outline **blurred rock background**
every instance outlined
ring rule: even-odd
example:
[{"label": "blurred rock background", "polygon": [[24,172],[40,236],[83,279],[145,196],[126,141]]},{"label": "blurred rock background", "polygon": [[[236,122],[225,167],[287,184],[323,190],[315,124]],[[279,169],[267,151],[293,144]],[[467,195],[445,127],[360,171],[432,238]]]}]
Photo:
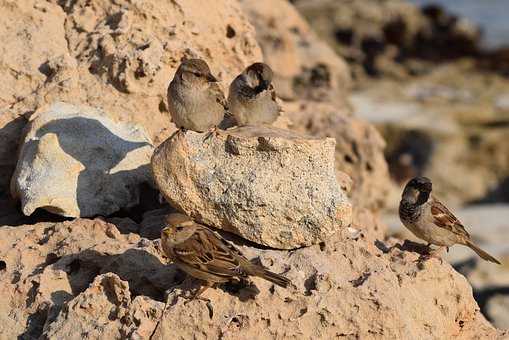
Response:
[{"label": "blurred rock background", "polygon": [[458,217],[463,221],[475,238],[500,257],[505,264],[499,267],[479,262],[475,255],[462,247],[453,247],[447,257],[470,281],[483,311],[498,327],[509,328],[509,266],[507,262],[509,251],[509,129],[509,24],[507,20],[509,5],[506,1],[490,1],[482,2],[471,0],[447,1],[415,0],[411,1],[389,0],[336,1],[332,0],[294,0],[295,7],[306,17],[312,27],[350,65],[353,92],[350,100],[355,114],[373,123],[382,134],[387,144],[385,151],[392,182],[383,219],[392,234],[412,239],[411,234],[403,228],[397,216],[397,206],[402,188],[408,179],[416,175],[425,175],[433,180],[435,194],[454,208]]}]

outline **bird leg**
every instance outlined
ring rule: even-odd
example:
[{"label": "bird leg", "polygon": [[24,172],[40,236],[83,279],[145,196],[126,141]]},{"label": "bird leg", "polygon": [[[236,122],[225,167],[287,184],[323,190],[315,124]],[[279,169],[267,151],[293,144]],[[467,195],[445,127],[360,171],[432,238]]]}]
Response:
[{"label": "bird leg", "polygon": [[204,142],[208,141],[213,135],[217,137],[218,136],[221,134],[219,128],[216,126],[215,126],[208,130],[208,132],[204,138],[203,141]]},{"label": "bird leg", "polygon": [[201,287],[192,294],[184,304],[186,304],[191,301],[196,300],[200,300],[208,302],[210,302],[210,300],[206,298],[202,298],[201,295],[204,292],[209,288],[213,286],[213,284],[209,282],[205,282]]},{"label": "bird leg", "polygon": [[428,243],[428,254],[421,254],[416,262],[418,262],[421,264],[426,261],[433,258],[440,260],[441,265],[443,262],[441,254],[445,247],[446,249],[449,247],[444,246],[440,246],[440,247],[434,250],[431,249],[431,245],[432,244]]}]

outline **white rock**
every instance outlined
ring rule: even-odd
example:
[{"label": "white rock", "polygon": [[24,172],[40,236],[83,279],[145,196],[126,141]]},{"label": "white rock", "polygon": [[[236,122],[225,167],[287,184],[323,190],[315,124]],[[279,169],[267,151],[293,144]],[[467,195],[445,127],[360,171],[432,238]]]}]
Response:
[{"label": "white rock", "polygon": [[148,164],[153,150],[151,140],[142,128],[131,124],[111,121],[102,111],[87,106],[76,106],[60,102],[54,104],[47,110],[34,115],[27,127],[17,166],[11,181],[11,194],[21,200],[23,213],[30,216],[38,207],[66,217],[81,217],[110,214],[122,208],[137,205],[139,198],[139,184],[151,181]]}]

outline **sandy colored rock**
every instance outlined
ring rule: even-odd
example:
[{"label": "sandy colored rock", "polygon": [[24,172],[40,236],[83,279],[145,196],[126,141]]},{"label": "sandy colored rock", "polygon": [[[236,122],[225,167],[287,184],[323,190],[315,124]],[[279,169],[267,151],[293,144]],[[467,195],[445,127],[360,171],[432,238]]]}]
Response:
[{"label": "sandy colored rock", "polygon": [[[100,320],[108,320],[109,312],[116,307],[130,309],[126,314],[133,313],[136,318],[144,320],[144,311],[160,308],[158,301],[162,301],[164,292],[175,279],[175,270],[166,267],[157,244],[133,234],[122,235],[114,225],[98,220],[77,219],[71,222],[55,223],[41,223],[16,227],[0,227],[0,236],[3,241],[0,245],[0,293],[5,299],[0,308],[0,333],[4,339],[11,339],[20,336],[27,338],[39,338],[43,332],[49,332],[57,338],[82,336],[81,330],[93,334],[95,326],[100,326]],[[103,293],[109,298],[111,290],[116,287],[116,291],[123,289],[124,284],[115,279],[100,279],[88,289],[96,276],[105,273],[114,273],[122,280],[129,282],[130,299],[126,306],[115,302],[107,303]],[[72,319],[75,312],[86,318],[77,323],[68,322],[75,328],[68,328],[63,320],[49,327],[56,319]],[[61,308],[69,301],[75,301],[76,305],[70,305],[60,314]],[[119,321],[114,327],[134,329]],[[112,334],[121,334],[122,330],[114,330],[102,324]],[[105,319],[100,319],[101,313],[106,313]],[[76,301],[74,297],[85,291]],[[150,324],[150,313],[145,320]],[[72,331],[80,328],[80,333]]]},{"label": "sandy colored rock", "polygon": [[[249,259],[258,260],[270,269],[291,279],[295,287],[283,289],[254,277],[251,285],[227,284],[205,291],[204,297],[210,299],[210,303],[201,300],[189,301],[180,295],[188,295],[198,287],[197,282],[187,279],[162,257],[158,241],[150,241],[133,234],[121,235],[114,225],[98,220],[77,219],[71,222],[39,224],[0,228],[0,292],[5,300],[0,306],[0,332],[4,338],[82,338],[86,333],[90,339],[124,339],[129,337],[147,339],[175,338],[232,339],[275,338],[329,339],[342,335],[347,338],[416,339],[480,338],[502,339],[505,333],[495,330],[482,316],[472,296],[472,288],[446,261],[430,260],[421,268],[415,262],[419,254],[408,250],[390,249],[380,242],[376,248],[372,241],[361,234],[354,237],[345,228],[320,244],[291,251],[262,250],[247,246],[234,238],[235,243]],[[160,320],[166,289],[171,291],[162,320]]]},{"label": "sandy colored rock", "polygon": [[385,142],[376,129],[369,123],[361,119],[349,115],[348,111],[337,108],[329,104],[304,101],[287,104],[284,108],[292,123],[291,128],[297,131],[318,137],[332,137],[336,139],[335,155],[336,159],[336,170],[348,174],[352,179],[349,185],[350,196],[355,207],[363,207],[372,210],[379,210],[385,206],[385,198],[389,185],[389,174],[384,155]]},{"label": "sandy colored rock", "polygon": [[199,57],[205,59],[220,80],[223,88],[227,88],[231,80],[246,67],[262,58],[261,51],[255,39],[254,28],[249,24],[237,2],[224,0],[205,2],[196,0],[163,2],[155,0],[141,1],[122,0],[62,1],[21,0],[0,2],[0,36],[2,43],[0,58],[0,73],[2,77],[0,89],[0,188],[5,190],[16,163],[16,152],[26,118],[45,105],[58,101],[101,108],[116,119],[136,123],[144,127],[156,145],[165,139],[176,129],[170,121],[166,103],[166,89],[182,57]]},{"label": "sandy colored rock", "polygon": [[12,178],[11,191],[13,197],[20,200],[24,215],[31,215],[38,207],[60,215],[70,217],[108,215],[124,207],[129,207],[139,203],[139,185],[152,181],[148,165],[153,149],[150,139],[141,127],[126,123],[114,122],[103,112],[86,106],[76,106],[64,103],[56,103],[46,110],[37,114],[27,127],[16,170]]},{"label": "sandy colored rock", "polygon": [[382,339],[443,339],[502,338],[502,333],[498,333],[482,316],[472,296],[471,288],[463,277],[455,272],[448,264],[437,261],[430,262],[421,270],[414,262],[417,258],[417,254],[394,249],[385,254],[362,239],[356,240],[333,236],[322,244],[300,249],[291,253],[276,251],[254,251],[246,247],[241,247],[249,258],[258,255],[262,263],[291,279],[295,287],[284,290],[256,278],[252,279],[257,288],[249,287],[236,291],[234,286],[207,290],[202,297],[210,299],[210,303],[199,301],[186,302],[180,295],[185,293],[185,286],[178,287],[168,296],[171,306],[166,309],[161,322],[154,332],[154,337],[158,338],[237,339],[265,338],[270,339],[332,339],[336,338],[357,339],[377,338]]},{"label": "sandy colored rock", "polygon": [[44,333],[44,337],[51,339],[83,339],[84,333],[88,339],[148,339],[160,318],[164,304],[143,296],[132,297],[128,282],[120,279],[117,274],[107,273],[96,277],[89,288],[65,305],[60,312],[55,321],[48,326]]},{"label": "sandy colored rock", "polygon": [[152,168],[155,182],[171,205],[205,224],[232,232],[256,243],[276,248],[289,249],[320,242],[351,223],[351,205],[336,181],[334,165],[334,151],[335,143],[333,139],[318,139],[302,136],[290,131],[271,128],[246,127],[224,132],[204,142],[205,134],[190,132],[176,134],[157,148],[152,159]]},{"label": "sandy colored rock", "polygon": [[264,0],[256,1],[242,0],[241,5],[249,19],[256,29],[256,37],[262,49],[264,60],[274,71],[275,75],[274,82],[278,96],[286,100],[304,99],[333,102],[339,106],[346,106],[347,89],[350,83],[350,74],[347,66],[343,59],[334,53],[332,49],[315,35],[309,25],[289,2],[284,0]]}]

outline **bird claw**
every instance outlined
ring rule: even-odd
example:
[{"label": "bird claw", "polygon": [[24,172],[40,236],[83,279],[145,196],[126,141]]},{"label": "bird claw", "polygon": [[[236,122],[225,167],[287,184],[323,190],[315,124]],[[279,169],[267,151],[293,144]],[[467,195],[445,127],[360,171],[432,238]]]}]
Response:
[{"label": "bird claw", "polygon": [[204,143],[211,139],[213,137],[211,136],[216,136],[216,137],[220,135],[220,132],[218,128],[216,127],[214,127],[210,129],[206,135],[203,140]]}]

